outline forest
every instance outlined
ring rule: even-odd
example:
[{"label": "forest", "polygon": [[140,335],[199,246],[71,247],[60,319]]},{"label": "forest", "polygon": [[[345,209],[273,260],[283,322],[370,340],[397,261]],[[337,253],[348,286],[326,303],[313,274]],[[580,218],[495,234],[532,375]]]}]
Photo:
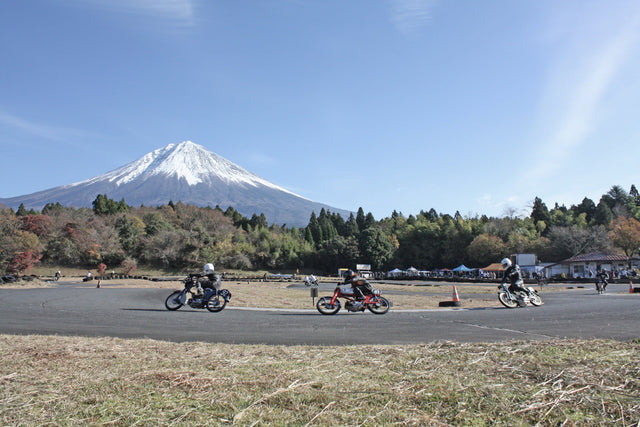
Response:
[{"label": "forest", "polygon": [[204,263],[213,262],[217,269],[256,270],[326,274],[334,274],[339,267],[355,268],[356,263],[370,264],[375,271],[412,266],[422,270],[453,267],[462,264],[479,269],[513,253],[535,253],[540,261],[553,262],[589,252],[621,253],[629,257],[638,255],[640,248],[640,194],[633,184],[628,192],[619,186],[614,186],[596,202],[585,197],[580,204],[568,207],[556,203],[551,208],[536,196],[529,214],[516,215],[512,210],[500,217],[449,215],[431,209],[407,216],[395,211],[388,217],[378,220],[361,208],[347,218],[325,210],[311,214],[307,227],[300,228],[268,224],[264,215],[243,216],[233,208],[201,207],[170,201],[165,205],[153,207],[134,207],[99,194],[89,208],[64,207],[59,203],[49,203],[40,211],[28,210],[22,205],[15,211],[7,207],[0,211],[0,272],[18,274],[25,273],[36,264],[85,268],[108,268],[128,275],[142,265],[171,270],[200,268]]}]

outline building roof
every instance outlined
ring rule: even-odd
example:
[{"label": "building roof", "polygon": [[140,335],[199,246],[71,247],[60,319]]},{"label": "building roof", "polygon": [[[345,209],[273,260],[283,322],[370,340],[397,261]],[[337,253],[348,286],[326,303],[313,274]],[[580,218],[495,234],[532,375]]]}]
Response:
[{"label": "building roof", "polygon": [[590,262],[624,262],[628,261],[628,257],[624,255],[609,254],[593,252],[593,253],[584,254],[573,257],[562,261],[561,263],[567,263]]}]

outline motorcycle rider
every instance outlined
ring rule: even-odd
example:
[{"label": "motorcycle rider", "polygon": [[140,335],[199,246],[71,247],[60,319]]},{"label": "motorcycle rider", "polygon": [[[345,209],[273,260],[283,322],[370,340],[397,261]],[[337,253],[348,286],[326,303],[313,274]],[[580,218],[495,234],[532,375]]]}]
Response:
[{"label": "motorcycle rider", "polygon": [[512,293],[518,295],[522,292],[526,294],[527,290],[521,286],[523,284],[523,280],[519,265],[515,264],[508,258],[504,258],[501,262],[502,265],[505,270],[503,280],[503,284],[508,281],[510,283],[509,290]]},{"label": "motorcycle rider", "polygon": [[216,271],[215,273],[215,268],[212,263],[208,263],[204,265],[203,270],[204,274],[198,274],[197,287],[197,295],[203,295],[203,289],[208,288],[214,289],[216,292],[220,290],[221,281],[220,276]]},{"label": "motorcycle rider", "polygon": [[596,275],[596,290],[598,287],[598,283],[602,283],[602,290],[605,291],[608,284],[609,275],[608,274],[606,270],[602,269],[598,271]]},{"label": "motorcycle rider", "polygon": [[344,284],[350,284],[355,294],[356,300],[364,300],[366,295],[371,293],[373,289],[366,279],[357,275],[357,273],[352,270],[347,270],[344,277]]},{"label": "motorcycle rider", "polygon": [[312,274],[309,276],[305,276],[304,281],[305,285],[308,286],[318,286],[318,282],[316,277]]}]

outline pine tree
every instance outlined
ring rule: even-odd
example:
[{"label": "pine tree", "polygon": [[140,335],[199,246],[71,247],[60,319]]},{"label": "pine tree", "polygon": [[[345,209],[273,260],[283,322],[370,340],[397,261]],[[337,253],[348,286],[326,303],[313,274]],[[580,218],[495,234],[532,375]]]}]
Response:
[{"label": "pine tree", "polygon": [[25,207],[23,203],[22,202],[19,206],[17,211],[16,212],[16,216],[24,216],[28,215],[28,212]]},{"label": "pine tree", "polygon": [[356,222],[360,231],[362,231],[366,228],[365,225],[365,216],[364,211],[362,207],[360,207],[357,212],[356,217]]},{"label": "pine tree", "polygon": [[550,219],[549,211],[545,203],[537,196],[534,201],[531,213],[530,218],[534,220],[535,223],[542,221],[546,224],[548,224]]},{"label": "pine tree", "polygon": [[601,200],[598,204],[593,218],[594,225],[602,225],[606,227],[610,224],[613,219],[613,214],[611,209],[607,203]]}]

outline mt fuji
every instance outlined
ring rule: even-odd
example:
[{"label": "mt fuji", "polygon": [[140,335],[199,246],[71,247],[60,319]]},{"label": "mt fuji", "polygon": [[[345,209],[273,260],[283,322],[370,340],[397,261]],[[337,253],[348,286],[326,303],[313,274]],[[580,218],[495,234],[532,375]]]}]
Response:
[{"label": "mt fuji", "polygon": [[0,203],[16,209],[21,203],[28,209],[40,210],[48,203],[60,202],[63,206],[90,207],[99,193],[117,201],[124,198],[126,203],[133,206],[143,205],[154,206],[166,204],[170,201],[201,206],[220,206],[223,210],[230,206],[245,216],[264,213],[269,223],[306,226],[313,211],[318,215],[322,208],[348,217],[351,212],[312,201],[287,190],[268,181],[191,141],[185,141],[178,144],[170,144],[145,155],[139,159],[117,169],[84,181],[57,187],[22,196],[0,199]]}]

